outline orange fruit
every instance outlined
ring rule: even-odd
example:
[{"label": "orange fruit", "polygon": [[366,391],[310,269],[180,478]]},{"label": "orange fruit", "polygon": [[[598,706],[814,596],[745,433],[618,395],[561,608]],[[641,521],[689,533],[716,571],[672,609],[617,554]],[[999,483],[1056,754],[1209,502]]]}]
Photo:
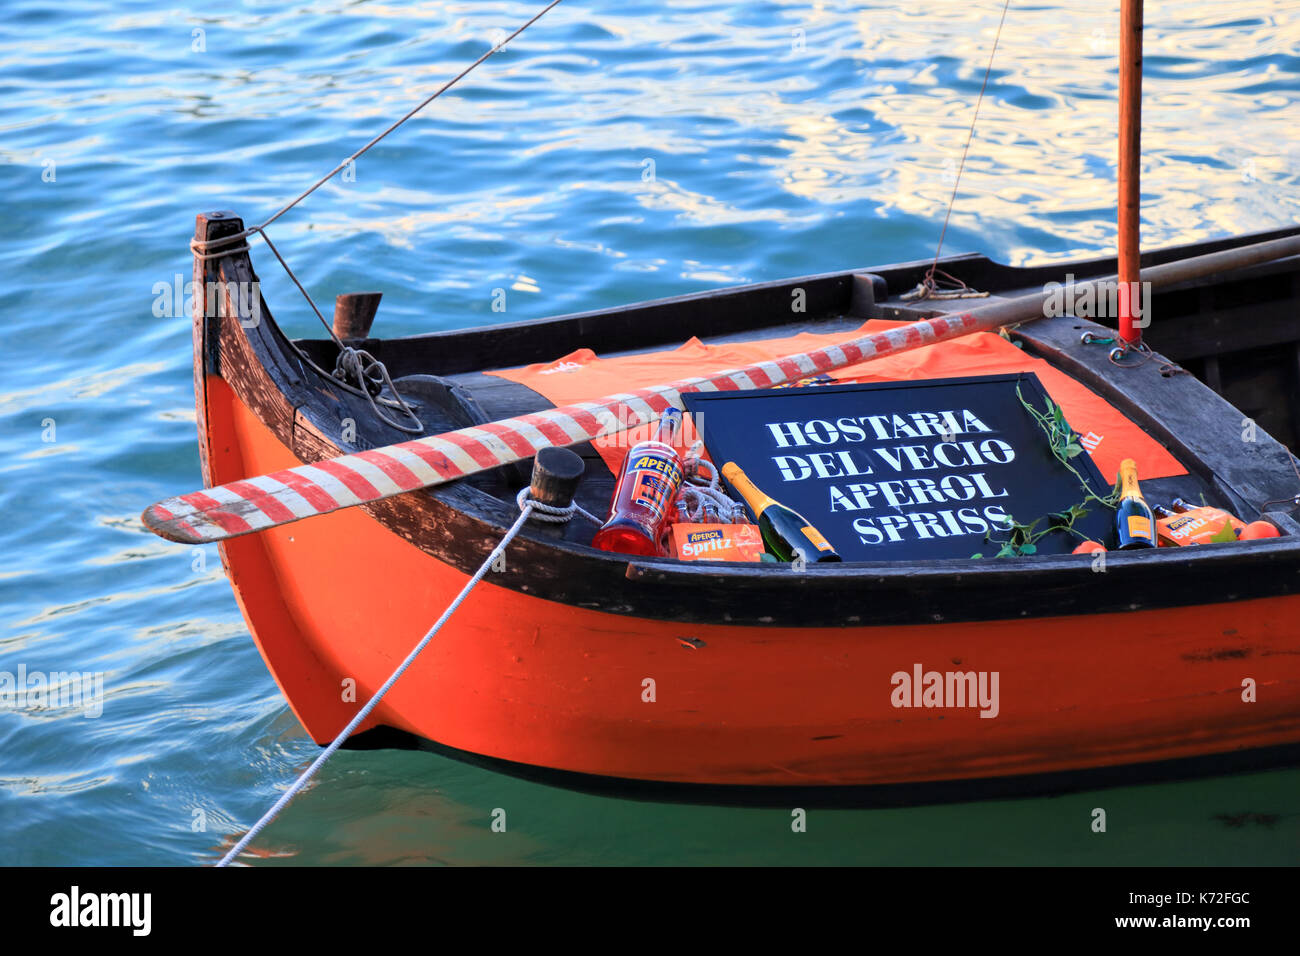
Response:
[{"label": "orange fruit", "polygon": [[1277,527],[1270,522],[1261,520],[1248,523],[1239,535],[1239,540],[1250,540],[1279,537],[1280,533]]},{"label": "orange fruit", "polygon": [[1089,540],[1083,542],[1073,550],[1072,554],[1085,554],[1106,551],[1106,548],[1098,542]]}]

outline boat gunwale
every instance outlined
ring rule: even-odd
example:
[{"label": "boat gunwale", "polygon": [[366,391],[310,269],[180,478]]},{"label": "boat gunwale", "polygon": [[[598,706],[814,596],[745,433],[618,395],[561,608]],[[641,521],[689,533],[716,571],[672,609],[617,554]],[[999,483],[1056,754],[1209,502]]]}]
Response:
[{"label": "boat gunwale", "polygon": [[[579,326],[629,312],[673,308],[743,295],[787,290],[789,286],[852,281],[853,277],[877,274],[922,274],[936,263],[931,258],[726,286],[609,307],[484,326],[447,329],[385,338],[368,338],[359,341],[392,345],[417,344],[535,332],[543,328],[553,332],[567,326]],[[938,265],[977,264],[1008,281],[1005,286],[1039,284],[1067,270],[1079,279],[1089,279],[1115,274],[1115,257],[1098,256],[1089,259],[1047,262],[1017,267],[991,259],[982,253],[972,252],[947,255],[938,260]],[[1247,245],[1300,235],[1300,225],[1169,246],[1144,252],[1141,259],[1142,268]],[[296,344],[333,345],[328,339],[303,338],[291,340]],[[945,300],[936,300],[930,314],[945,312]],[[750,327],[764,328],[762,323]]]}]

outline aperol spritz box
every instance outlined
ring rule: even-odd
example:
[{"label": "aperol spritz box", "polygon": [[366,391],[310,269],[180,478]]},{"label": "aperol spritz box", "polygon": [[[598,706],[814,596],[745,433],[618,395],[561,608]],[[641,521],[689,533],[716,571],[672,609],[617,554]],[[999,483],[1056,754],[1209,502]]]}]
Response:
[{"label": "aperol spritz box", "polygon": [[1165,547],[1211,543],[1214,537],[1221,534],[1226,524],[1230,525],[1235,533],[1239,533],[1245,526],[1244,522],[1227,512],[1213,507],[1197,507],[1169,517],[1163,518],[1155,523],[1160,546]]},{"label": "aperol spritz box", "polygon": [[757,526],[750,524],[707,524],[678,522],[672,525],[669,546],[669,556],[688,561],[707,560],[753,562],[760,561],[765,549]]}]

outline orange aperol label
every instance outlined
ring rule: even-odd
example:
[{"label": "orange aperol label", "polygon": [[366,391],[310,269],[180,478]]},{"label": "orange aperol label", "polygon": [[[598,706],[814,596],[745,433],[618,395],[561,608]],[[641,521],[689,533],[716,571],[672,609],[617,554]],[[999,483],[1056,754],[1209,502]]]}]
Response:
[{"label": "orange aperol label", "polygon": [[751,524],[702,524],[679,522],[672,526],[670,549],[670,556],[683,560],[709,560],[754,562],[760,560],[765,549],[758,528]]},{"label": "orange aperol label", "polygon": [[1183,546],[1207,543],[1228,524],[1238,533],[1245,527],[1245,523],[1222,509],[1210,507],[1199,507],[1157,521],[1156,526],[1161,546]]}]

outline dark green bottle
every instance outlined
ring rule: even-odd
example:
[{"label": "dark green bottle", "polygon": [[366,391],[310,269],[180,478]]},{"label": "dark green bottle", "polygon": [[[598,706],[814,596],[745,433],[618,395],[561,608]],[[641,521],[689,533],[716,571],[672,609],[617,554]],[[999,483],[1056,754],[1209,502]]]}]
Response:
[{"label": "dark green bottle", "polygon": [[1121,487],[1121,497],[1116,510],[1116,518],[1119,550],[1150,548],[1156,546],[1155,526],[1153,512],[1144,500],[1138,485],[1136,462],[1132,459],[1124,459],[1120,465],[1119,472]]},{"label": "dark green bottle", "polygon": [[842,560],[822,534],[804,518],[792,509],[781,504],[760,491],[734,462],[727,462],[721,469],[723,475],[745,500],[756,517],[766,548],[782,561],[792,561],[801,556],[805,562],[838,562]]}]

